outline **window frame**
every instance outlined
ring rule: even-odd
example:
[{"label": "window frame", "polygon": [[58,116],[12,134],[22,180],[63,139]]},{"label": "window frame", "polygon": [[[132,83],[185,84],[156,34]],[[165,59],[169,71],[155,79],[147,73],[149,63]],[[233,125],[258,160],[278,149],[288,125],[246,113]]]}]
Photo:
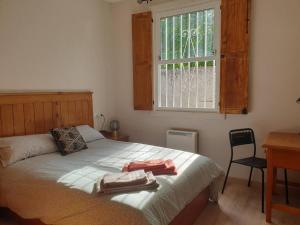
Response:
[{"label": "window frame", "polygon": [[[220,9],[221,5],[220,1],[209,0],[211,1],[201,1],[197,3],[186,3],[183,5],[175,2],[172,4],[166,4],[166,6],[161,6],[160,8],[156,8],[152,9],[153,13],[153,45],[154,49],[153,53],[153,62],[154,66],[153,71],[154,75],[153,79],[154,85],[153,83],[154,89],[153,95],[154,103],[154,110],[157,111],[198,112],[212,112],[214,113],[219,112],[220,108],[219,106],[220,96],[220,66],[221,26],[221,11]],[[158,86],[159,88],[158,79],[159,66],[160,46],[160,22],[161,18],[198,11],[205,10],[207,9],[214,9],[214,22],[215,26],[214,39],[214,45],[216,53],[214,57],[216,61],[216,74],[215,93],[214,91],[215,99],[215,108],[210,109],[208,108],[191,108],[169,107],[158,107]],[[207,56],[208,60],[211,56]],[[168,60],[165,61],[167,64]]]}]

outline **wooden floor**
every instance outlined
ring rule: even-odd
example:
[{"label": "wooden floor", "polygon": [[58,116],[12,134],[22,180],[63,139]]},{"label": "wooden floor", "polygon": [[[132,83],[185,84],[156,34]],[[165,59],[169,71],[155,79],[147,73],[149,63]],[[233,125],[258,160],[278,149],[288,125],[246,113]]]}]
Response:
[{"label": "wooden floor", "polygon": [[[265,218],[265,214],[261,213],[261,199],[260,195],[261,187],[259,183],[254,183],[249,189],[247,186],[247,181],[234,179],[230,179],[227,185],[224,193],[221,197],[218,204],[210,203],[203,213],[199,217],[194,225],[266,225]],[[282,213],[281,212],[273,211],[272,224],[277,225],[300,225],[300,217],[293,216]],[[291,204],[300,207],[300,189],[291,188],[289,189],[290,195],[290,200]],[[274,201],[283,202],[285,201],[284,190],[282,186],[278,186],[278,193],[274,197]]]},{"label": "wooden floor", "polygon": [[[224,195],[222,195],[219,201],[219,204],[211,203],[208,206],[200,216],[194,225],[266,225],[265,218],[265,214],[261,214],[260,190],[260,184],[254,183],[249,189],[247,186],[247,181],[233,179],[229,179]],[[273,225],[300,225],[300,217],[292,216],[286,214],[273,211]],[[292,205],[300,206],[300,190],[296,189],[290,188],[290,200]],[[20,225],[8,218],[0,218],[0,225]],[[273,197],[277,201],[284,201],[284,197],[283,190],[279,188],[278,194]]]}]

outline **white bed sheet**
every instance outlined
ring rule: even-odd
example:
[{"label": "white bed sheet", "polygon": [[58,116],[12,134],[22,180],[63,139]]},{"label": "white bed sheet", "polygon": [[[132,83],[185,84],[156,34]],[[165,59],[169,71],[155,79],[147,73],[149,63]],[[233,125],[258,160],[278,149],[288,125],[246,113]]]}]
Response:
[{"label": "white bed sheet", "polygon": [[[174,217],[204,189],[210,185],[211,198],[216,201],[223,177],[223,171],[209,158],[199,155],[181,151],[143,144],[119,142],[106,139],[102,139],[88,144],[88,149],[65,156],[55,153],[40,156],[24,160],[4,169],[0,169],[0,206],[9,208],[24,218],[38,218],[46,224],[59,225],[117,225],[121,224],[140,225],[146,224],[157,225],[165,225],[170,223]],[[107,173],[120,171],[125,163],[136,160],[146,160],[149,159],[173,159],[179,174],[175,176],[156,176],[160,186],[157,191],[144,191],[111,195],[100,195],[95,192],[95,184],[97,179]]]}]

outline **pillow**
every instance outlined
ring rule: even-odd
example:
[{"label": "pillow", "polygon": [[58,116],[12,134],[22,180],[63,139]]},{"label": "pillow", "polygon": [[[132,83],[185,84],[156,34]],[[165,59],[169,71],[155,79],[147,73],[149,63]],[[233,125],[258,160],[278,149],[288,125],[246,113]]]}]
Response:
[{"label": "pillow", "polygon": [[18,136],[10,137],[0,138],[0,160],[3,167],[10,165],[18,161],[31,157],[58,151],[57,147],[51,135],[49,134],[39,134],[37,135]]},{"label": "pillow", "polygon": [[78,130],[74,127],[69,127],[67,128],[55,128],[50,131],[56,143],[58,148],[62,155],[66,155],[72,153],[85,149],[87,149],[87,147],[86,143],[81,135]]},{"label": "pillow", "polygon": [[76,128],[82,136],[85,141],[86,142],[90,142],[101,139],[105,138],[100,132],[93,128],[88,125],[80,125],[82,126],[77,126]]}]

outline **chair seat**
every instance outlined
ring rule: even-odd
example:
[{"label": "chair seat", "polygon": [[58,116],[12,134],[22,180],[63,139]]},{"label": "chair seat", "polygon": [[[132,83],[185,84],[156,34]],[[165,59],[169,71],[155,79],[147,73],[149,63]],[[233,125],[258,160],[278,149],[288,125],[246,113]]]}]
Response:
[{"label": "chair seat", "polygon": [[267,167],[267,163],[266,159],[254,157],[250,157],[248,158],[244,158],[231,161],[238,164],[240,164],[251,167],[262,169]]}]

